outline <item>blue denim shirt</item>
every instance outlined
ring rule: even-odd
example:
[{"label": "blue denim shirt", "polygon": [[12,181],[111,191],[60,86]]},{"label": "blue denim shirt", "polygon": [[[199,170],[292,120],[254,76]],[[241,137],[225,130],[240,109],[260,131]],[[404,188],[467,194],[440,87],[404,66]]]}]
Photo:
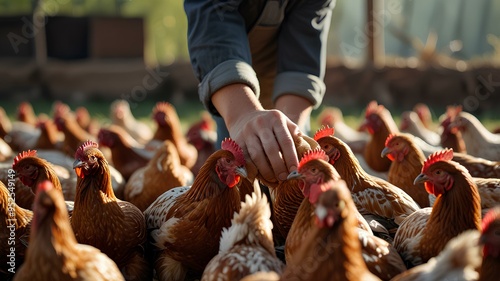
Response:
[{"label": "blue denim shirt", "polygon": [[[191,62],[195,73],[200,82],[199,87],[199,93],[200,99],[212,114],[219,115],[211,101],[211,96],[218,90],[227,85],[237,83],[243,83],[249,86],[259,98],[260,92],[259,80],[252,66],[252,57],[247,33],[251,28],[247,12],[253,9],[240,9],[260,1],[256,0],[185,0],[184,7],[188,21],[188,44]],[[320,105],[325,93],[325,85],[323,81],[325,71],[326,55],[326,45],[331,16],[335,0],[288,0],[285,8],[284,17],[278,27],[277,40],[277,65],[272,96],[273,102],[281,95],[288,93],[296,94],[306,98],[316,107]]]}]

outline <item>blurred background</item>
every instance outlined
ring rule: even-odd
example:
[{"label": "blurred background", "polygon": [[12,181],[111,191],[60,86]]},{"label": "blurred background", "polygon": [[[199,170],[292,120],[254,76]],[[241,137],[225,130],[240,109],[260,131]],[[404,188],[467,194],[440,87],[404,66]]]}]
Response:
[{"label": "blurred background", "polygon": [[[92,104],[91,110],[106,115],[110,101],[120,98],[128,101],[139,116],[149,114],[152,104],[160,100],[168,101],[180,108],[201,109],[197,94],[197,83],[189,63],[186,34],[187,24],[181,0],[0,0],[0,103],[10,113],[14,112],[16,104],[22,101],[39,102],[34,105],[36,111],[43,111],[55,100],[61,100],[71,105]],[[374,99],[396,112],[410,109],[418,102],[426,102],[439,116],[449,104],[462,104],[466,110],[480,116],[495,118],[499,116],[500,92],[500,0],[419,0],[338,0],[333,15],[329,37],[327,70],[325,80],[328,87],[323,106],[334,105],[354,114],[361,112],[369,101]]]}]

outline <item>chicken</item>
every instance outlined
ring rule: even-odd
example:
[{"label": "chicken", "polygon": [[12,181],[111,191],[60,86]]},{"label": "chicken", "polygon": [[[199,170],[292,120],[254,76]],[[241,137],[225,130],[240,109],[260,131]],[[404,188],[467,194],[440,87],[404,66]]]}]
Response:
[{"label": "chicken", "polygon": [[153,130],[144,122],[137,120],[131,111],[128,101],[121,99],[113,101],[110,107],[110,118],[113,124],[121,127],[127,131],[137,142],[141,144],[145,144],[150,141],[153,136]]},{"label": "chicken", "polygon": [[462,106],[448,106],[445,114],[440,117],[440,127],[441,131],[440,138],[440,145],[444,148],[451,148],[456,153],[466,153],[466,148],[465,143],[463,139],[462,134],[457,128],[450,128],[450,124],[452,119],[462,110]]},{"label": "chicken", "polygon": [[[312,215],[320,193],[331,188],[340,177],[333,167],[327,162],[328,158],[323,150],[318,150],[306,154],[301,160],[299,169],[297,173],[293,173],[288,177],[300,179],[299,184],[306,200],[302,201],[286,241],[285,253],[287,262],[291,261],[297,253],[301,246],[304,238],[310,233],[314,219]],[[393,247],[387,242],[373,235],[369,226],[356,208],[352,210],[352,214],[357,220],[357,225],[359,229],[358,237],[362,245],[362,251],[364,259],[370,271],[383,280],[388,280],[406,269],[405,265]]]},{"label": "chicken", "polygon": [[500,178],[481,178],[473,177],[473,182],[477,185],[480,196],[481,202],[481,207],[483,211],[494,207],[500,204]]},{"label": "chicken", "polygon": [[17,120],[26,124],[30,125],[34,127],[36,125],[37,121],[37,117],[32,106],[29,102],[22,102],[18,105],[16,115]]},{"label": "chicken", "polygon": [[11,129],[8,133],[4,138],[5,142],[15,151],[21,151],[31,149],[35,147],[37,141],[40,136],[41,132],[39,128],[34,127],[33,125],[22,122],[16,121],[12,123]]},{"label": "chicken", "polygon": [[57,127],[53,121],[47,117],[41,117],[36,125],[36,127],[40,129],[40,135],[37,140],[35,145],[34,145],[33,149],[43,149],[58,150],[62,150],[63,142],[63,135],[58,131]]},{"label": "chicken", "polygon": [[74,168],[78,178],[76,188],[76,194],[71,224],[78,242],[96,247],[113,260],[121,271],[126,280],[152,280],[152,269],[145,257],[146,237],[146,225],[143,213],[131,203],[117,199],[111,185],[111,178],[108,164],[102,153],[98,148],[98,144],[92,141],[86,141],[76,150]]},{"label": "chicken", "polygon": [[411,269],[393,278],[392,281],[430,281],[453,280],[473,281],[478,280],[479,275],[476,270],[481,264],[482,260],[480,251],[479,240],[480,233],[476,230],[469,230],[461,233],[457,236],[453,238],[448,242],[443,250],[437,256],[432,258],[427,262]]},{"label": "chicken", "polygon": [[28,149],[33,149],[37,139],[40,134],[40,130],[37,129],[32,125],[24,122],[18,121],[11,122],[10,118],[2,107],[0,107],[0,137],[9,145],[12,150],[17,151]]},{"label": "chicken", "polygon": [[298,177],[291,177],[279,182],[278,186],[270,189],[271,195],[274,200],[272,206],[273,233],[276,243],[281,245],[284,240],[285,242],[298,210],[304,198],[304,196],[299,186],[300,178]]},{"label": "chicken", "polygon": [[317,205],[315,209],[316,225],[304,239],[299,251],[287,265],[281,280],[381,280],[369,271],[363,260],[356,226],[357,220],[354,212],[356,208],[346,184],[341,180],[335,180],[329,189],[319,192]]},{"label": "chicken", "polygon": [[463,111],[458,113],[456,117],[453,118],[449,126],[450,129],[456,128],[461,131],[463,139],[465,143],[467,154],[474,156],[479,157],[493,161],[500,161],[500,135],[494,134],[487,130],[477,117],[469,113]]},{"label": "chicken", "polygon": [[184,186],[192,184],[193,178],[192,172],[186,167],[181,165],[179,157],[175,146],[171,142],[167,140],[162,147],[158,148],[155,154],[145,167],[140,168],[132,174],[125,186],[124,195],[124,199],[132,203],[142,211],[149,207],[153,201],[165,192],[175,187]]},{"label": "chicken", "polygon": [[380,157],[380,153],[385,146],[385,141],[389,134],[399,132],[398,128],[389,110],[388,110],[382,105],[378,105],[377,101],[372,101],[367,105],[365,113],[365,118],[363,122],[360,126],[360,130],[366,130],[370,133],[371,137],[364,149],[364,157],[368,165],[374,170],[378,172],[385,172],[389,170],[391,163],[389,159]]},{"label": "chicken", "polygon": [[213,153],[207,160],[194,180],[192,186],[174,188],[164,193],[153,202],[144,212],[150,233],[151,243],[155,249],[155,268],[158,280],[183,280],[190,270],[192,275],[200,276],[208,263],[218,253],[220,242],[221,232],[224,227],[230,227],[232,215],[240,210],[240,195],[238,190],[242,177],[246,177],[245,160],[241,147],[231,139],[224,139],[221,144],[221,149]]},{"label": "chicken", "polygon": [[[13,161],[12,168],[15,172],[17,176],[23,184],[31,188],[30,201],[30,209],[33,202],[37,186],[40,182],[47,180],[51,182],[55,189],[60,191],[65,199],[65,200],[72,201],[74,200],[76,191],[75,190],[76,179],[73,177],[65,177],[62,183],[58,175],[67,171],[63,168],[54,165],[44,159],[39,157],[36,150],[28,150],[20,153]],[[72,202],[68,202],[68,208],[72,209]]]},{"label": "chicken", "polygon": [[390,134],[386,141],[385,147],[381,153],[381,157],[388,157],[392,162],[388,176],[388,181],[401,189],[414,199],[414,201],[421,207],[430,207],[429,195],[425,190],[422,183],[417,185],[413,183],[416,176],[420,174],[425,158],[425,157],[421,149],[417,146],[413,140],[413,135],[404,133],[400,133],[396,134]]},{"label": "chicken", "polygon": [[4,108],[2,107],[0,107],[0,138],[4,139],[10,132],[12,129],[12,123]]},{"label": "chicken", "polygon": [[471,176],[481,178],[500,178],[500,161],[492,161],[479,157],[475,157],[470,155],[466,153],[454,153],[453,160],[459,163],[463,166],[467,168]]},{"label": "chicken", "polygon": [[88,245],[78,244],[71,227],[62,196],[59,191],[53,189],[49,180],[37,184],[37,193],[34,208],[34,218],[29,241],[30,245],[26,254],[26,261],[19,269],[15,276],[13,281],[31,280],[36,281],[55,280],[89,280],[116,281],[125,280],[113,261],[97,249]]},{"label": "chicken", "polygon": [[363,154],[366,143],[370,140],[370,135],[365,132],[361,132],[354,129],[345,123],[342,112],[339,108],[335,107],[327,107],[322,110],[317,119],[318,119],[320,127],[325,126],[335,128],[337,137],[349,145],[355,154],[356,153]]},{"label": "chicken", "polygon": [[422,123],[423,126],[427,129],[432,130],[434,129],[432,117],[432,114],[429,107],[424,103],[417,103],[413,108],[413,112],[417,113],[417,115]]},{"label": "chicken", "polygon": [[412,111],[406,111],[402,113],[400,126],[399,128],[401,132],[404,132],[412,135],[418,137],[429,144],[435,146],[439,146],[441,141],[441,136],[436,132],[432,130],[428,129],[424,126],[417,113]]},{"label": "chicken", "polygon": [[11,147],[1,138],[0,139],[0,162],[6,161],[12,157],[14,153]]},{"label": "chicken", "polygon": [[216,149],[217,133],[214,128],[215,124],[208,112],[203,112],[202,116],[200,121],[192,124],[186,133],[187,142],[191,144],[195,147],[198,152],[197,160],[193,167],[192,166],[191,170],[195,176],[198,173],[201,167],[208,158]]},{"label": "chicken", "polygon": [[98,133],[100,128],[100,124],[98,120],[94,118],[92,118],[86,107],[82,106],[75,108],[75,115],[77,123],[86,131],[90,134],[96,137]]},{"label": "chicken", "polygon": [[[351,191],[355,205],[359,211],[364,216],[374,216],[389,232],[390,237],[404,219],[414,212],[420,209],[419,205],[405,192],[398,187],[385,180],[369,175],[364,171],[348,146],[343,142],[334,136],[334,129],[326,127],[317,131],[314,138],[329,157],[329,163],[333,165],[343,179],[345,180]],[[366,219],[370,222],[372,219]]]},{"label": "chicken", "polygon": [[0,257],[0,278],[3,280],[11,280],[17,270],[24,260],[29,238],[32,219],[33,215],[32,211],[19,207],[15,201],[16,197],[12,197],[13,191],[16,186],[11,183],[14,178],[14,173],[9,173],[9,180],[7,186],[2,182],[0,182]]},{"label": "chicken", "polygon": [[415,183],[423,182],[428,193],[433,194],[437,197],[433,207],[424,208],[413,213],[402,222],[397,231],[394,240],[394,246],[401,255],[409,268],[425,263],[431,258],[437,256],[451,239],[466,230],[471,229],[480,230],[481,216],[480,196],[477,187],[469,173],[465,168],[456,162],[452,161],[453,152],[450,148],[430,155],[425,161],[421,172],[415,179]]},{"label": "chicken", "polygon": [[[411,196],[422,207],[428,207],[432,205],[430,201],[434,202],[435,196],[426,192],[422,184],[414,184],[414,179],[420,172],[423,166],[425,159],[422,152],[414,142],[414,136],[401,133],[399,134],[391,134],[387,140],[386,147],[382,152],[382,156],[386,155],[393,161],[390,172],[390,182],[401,188]],[[483,160],[464,154],[454,153],[453,161],[457,162],[466,168],[473,177],[473,182],[477,185],[481,199],[481,206],[483,210],[493,207],[500,202],[500,179],[496,178],[482,178],[473,176],[472,171],[477,174],[484,174],[486,168],[491,166],[482,165],[492,161]]]},{"label": "chicken", "polygon": [[280,276],[278,273],[274,272],[266,272],[262,271],[252,274],[251,274],[240,279],[240,281],[280,281]]},{"label": "chicken", "polygon": [[67,105],[57,101],[54,105],[54,111],[53,118],[58,130],[64,133],[64,138],[62,150],[68,155],[71,156],[75,154],[76,150],[84,141],[89,140],[95,140],[96,138],[80,127],[80,125],[76,122],[76,118],[74,114]]},{"label": "chicken", "polygon": [[328,164],[328,156],[320,149],[316,149],[308,152],[300,160],[297,171],[293,172],[288,175],[288,181],[292,180],[296,183],[302,194],[303,199],[297,210],[291,226],[286,237],[285,248],[285,256],[287,263],[292,259],[302,244],[304,239],[311,229],[312,223],[311,216],[314,207],[313,204],[316,203],[318,193],[316,192],[311,196],[311,190],[315,191],[320,190],[322,183],[340,179],[340,176],[333,166]]},{"label": "chicken", "polygon": [[499,236],[500,230],[500,205],[495,206],[497,207],[490,209],[483,219],[482,224],[482,232],[480,238],[480,243],[483,247],[483,259],[479,270],[480,274],[479,281],[494,280],[498,280],[498,269],[500,265],[500,240]]},{"label": "chicken", "polygon": [[101,128],[97,136],[98,138],[99,145],[110,148],[113,165],[122,175],[127,181],[131,175],[139,169],[147,165],[147,163],[154,157],[154,150],[148,150],[143,146],[138,143],[121,127],[114,125],[109,125],[111,126]]},{"label": "chicken", "polygon": [[149,145],[155,145],[155,143],[161,142],[168,140],[172,141],[177,148],[181,163],[183,165],[191,169],[195,165],[198,156],[198,152],[194,146],[187,141],[186,137],[182,131],[181,124],[175,108],[170,103],[164,102],[158,102],[153,110],[153,118],[157,125],[156,131],[153,136],[153,142]]},{"label": "chicken", "polygon": [[240,213],[236,213],[231,221],[231,226],[222,230],[219,252],[208,264],[205,269],[202,276],[201,281],[220,280],[239,280],[248,275],[258,272],[274,272],[281,275],[284,265],[277,257],[273,245],[271,214],[270,208],[266,196],[262,194],[260,187],[256,187],[251,196],[247,195],[246,200],[241,203]]}]

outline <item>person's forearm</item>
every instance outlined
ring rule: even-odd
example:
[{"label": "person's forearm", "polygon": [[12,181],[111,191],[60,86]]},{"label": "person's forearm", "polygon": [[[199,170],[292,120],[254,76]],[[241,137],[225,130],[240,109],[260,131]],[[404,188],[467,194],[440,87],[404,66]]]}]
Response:
[{"label": "person's forearm", "polygon": [[296,124],[301,128],[305,127],[306,122],[310,122],[310,115],[312,111],[313,106],[309,100],[303,97],[291,94],[286,94],[281,96],[276,100],[275,105],[276,109],[282,111],[290,120]]},{"label": "person's forearm", "polygon": [[247,112],[258,110],[263,110],[262,106],[251,89],[251,88],[244,84],[231,84],[220,89],[212,95],[211,100],[213,104],[220,114],[228,127],[231,127],[231,123],[238,119],[238,117]]}]

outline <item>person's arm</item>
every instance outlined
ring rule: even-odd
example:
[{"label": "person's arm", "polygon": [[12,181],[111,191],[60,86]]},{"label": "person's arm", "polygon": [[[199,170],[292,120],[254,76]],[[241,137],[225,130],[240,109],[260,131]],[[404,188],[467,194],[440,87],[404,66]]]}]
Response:
[{"label": "person's arm", "polygon": [[299,3],[288,12],[286,20],[281,29],[278,46],[282,46],[278,51],[278,74],[276,78],[273,98],[276,108],[282,111],[302,128],[307,127],[304,122],[309,122],[309,117],[312,110],[320,105],[326,90],[323,80],[326,66],[326,52],[327,38],[331,20],[331,16],[335,1],[327,0],[310,0]]},{"label": "person's arm", "polygon": [[193,69],[199,81],[199,97],[205,106],[212,114],[219,115],[211,100],[211,96],[221,88],[230,84],[239,83],[244,84],[251,88],[257,98],[260,93],[259,83],[255,72],[251,66],[251,54],[246,31],[245,21],[238,10],[241,0],[224,1],[220,0],[184,0],[184,7],[188,22],[188,48]]},{"label": "person's arm", "polygon": [[257,167],[261,176],[268,182],[273,182],[277,179],[285,179],[287,174],[297,168],[298,161],[292,138],[300,133],[298,127],[281,112],[276,110],[264,110],[258,100],[259,92],[259,82],[251,65],[251,55],[244,21],[238,11],[239,1],[203,1],[185,0],[184,6],[188,20],[188,41],[190,56],[194,71],[200,81],[199,90],[200,99],[211,113],[223,117],[230,135],[242,148],[247,155],[246,159]]}]

